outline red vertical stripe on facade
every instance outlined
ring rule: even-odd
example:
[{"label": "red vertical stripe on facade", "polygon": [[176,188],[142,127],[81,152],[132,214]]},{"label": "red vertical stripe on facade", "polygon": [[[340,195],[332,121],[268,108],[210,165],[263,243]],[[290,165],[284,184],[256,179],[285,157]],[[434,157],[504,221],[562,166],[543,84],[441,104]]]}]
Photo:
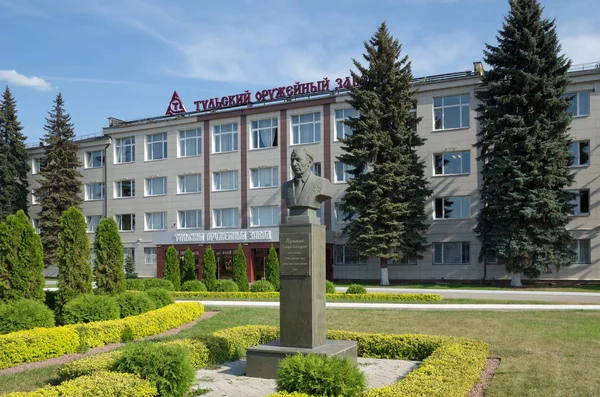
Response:
[{"label": "red vertical stripe on facade", "polygon": [[248,146],[247,141],[248,137],[247,130],[247,116],[242,114],[240,122],[241,124],[240,131],[241,168],[240,172],[241,178],[241,228],[245,230],[248,226],[248,207],[247,203],[248,199],[248,173],[247,160]]},{"label": "red vertical stripe on facade", "polygon": [[[331,155],[331,146],[332,144],[330,114],[330,104],[325,104],[323,107],[323,138],[324,152],[323,177],[331,181],[331,166],[332,162]],[[326,229],[331,230],[332,210],[332,199],[325,202],[324,212]]]},{"label": "red vertical stripe on facade", "polygon": [[211,182],[210,162],[211,148],[211,137],[209,121],[205,119],[204,124],[204,149],[204,187],[204,224],[205,230],[209,230],[211,226],[211,209],[210,204]]},{"label": "red vertical stripe on facade", "polygon": [[[287,110],[284,109],[280,111],[279,130],[280,163],[280,187],[287,181],[287,136]],[[281,200],[281,223],[285,222],[285,218],[287,215],[287,209],[283,200]]]}]

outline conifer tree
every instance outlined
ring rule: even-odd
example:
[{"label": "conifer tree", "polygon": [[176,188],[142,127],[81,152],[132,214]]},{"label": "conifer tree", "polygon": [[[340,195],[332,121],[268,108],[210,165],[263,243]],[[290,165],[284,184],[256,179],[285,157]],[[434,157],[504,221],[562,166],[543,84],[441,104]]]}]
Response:
[{"label": "conifer tree", "polygon": [[203,257],[202,266],[202,279],[208,291],[215,291],[216,287],[217,274],[216,267],[216,260],[214,250],[209,246],[206,250]]},{"label": "conifer tree", "polygon": [[176,249],[171,245],[166,251],[163,275],[165,280],[171,281],[176,291],[180,290],[181,282],[179,260]]},{"label": "conifer tree", "polygon": [[42,271],[44,267],[42,244],[31,223],[23,211],[19,210],[15,215],[8,216],[5,222],[0,223],[0,302],[11,301],[21,299],[28,299],[44,301],[44,287],[45,281]]},{"label": "conifer tree", "polygon": [[185,252],[183,260],[182,273],[182,282],[193,280],[197,280],[197,270],[196,259],[192,251],[188,248]]},{"label": "conifer tree", "polygon": [[128,278],[137,278],[138,276],[137,272],[135,270],[135,261],[133,256],[131,255],[125,255],[125,262],[124,267],[125,277]]},{"label": "conifer tree", "polygon": [[124,257],[123,246],[116,221],[112,218],[102,218],[98,224],[95,234],[94,249],[95,253],[94,268],[94,279],[98,291],[102,293],[114,295],[125,292],[126,288],[124,269]]},{"label": "conifer tree", "polygon": [[279,291],[280,287],[280,276],[279,261],[277,253],[273,245],[271,245],[268,255],[267,259],[266,274],[266,280],[270,282],[274,286],[276,291]]},{"label": "conifer tree", "polygon": [[92,292],[92,268],[90,262],[90,243],[86,232],[87,228],[84,216],[81,211],[76,207],[72,206],[63,213],[60,219],[60,231],[58,237],[59,243],[57,252],[58,280],[58,298],[59,306],[63,305],[73,298],[81,294],[87,294]]},{"label": "conifer tree", "polygon": [[233,260],[233,273],[232,277],[233,281],[237,284],[240,292],[245,292],[249,291],[249,284],[247,274],[247,269],[246,258],[241,244],[238,244],[238,248]]},{"label": "conifer tree", "polygon": [[365,46],[367,66],[362,66],[358,61],[352,60],[358,72],[350,72],[358,85],[349,89],[349,104],[360,113],[358,117],[351,117],[345,122],[354,133],[342,140],[344,153],[338,159],[353,168],[349,173],[351,177],[341,207],[347,220],[352,220],[345,229],[348,236],[348,245],[355,248],[364,256],[374,256],[379,258],[381,270],[381,285],[389,285],[387,266],[388,260],[400,260],[405,257],[422,258],[421,252],[426,248],[425,233],[428,229],[425,207],[427,197],[431,195],[424,172],[425,166],[417,153],[418,148],[424,144],[425,139],[419,137],[413,127],[420,121],[410,111],[415,107],[414,90],[411,85],[412,73],[408,56],[401,57],[401,44],[389,34],[386,24],[382,23],[378,30]]},{"label": "conifer tree", "polygon": [[491,68],[483,74],[482,87],[476,96],[483,102],[478,108],[481,127],[476,145],[481,153],[483,184],[480,195],[485,206],[478,213],[476,231],[482,244],[479,261],[495,256],[513,276],[512,286],[521,286],[521,274],[534,278],[549,271],[553,265],[558,268],[569,265],[571,237],[565,228],[572,207],[569,203],[572,195],[566,190],[575,179],[568,169],[570,158],[568,146],[570,142],[568,131],[571,117],[567,110],[570,102],[563,95],[568,84],[568,70],[571,62],[562,54],[554,21],[542,17],[542,8],[537,0],[509,0],[510,10],[497,37],[498,46],[486,45],[483,58]]},{"label": "conifer tree", "polygon": [[82,165],[77,155],[78,146],[74,139],[75,134],[70,116],[64,111],[64,100],[59,92],[44,127],[46,133],[41,141],[45,149],[45,155],[44,160],[46,164],[40,171],[40,186],[35,193],[41,203],[40,220],[41,237],[44,248],[46,266],[56,265],[56,253],[58,245],[58,235],[60,228],[59,219],[63,212],[72,206],[79,206],[83,200],[80,196],[82,188],[81,180],[82,176],[77,168]]},{"label": "conifer tree", "polygon": [[23,210],[27,216],[28,210],[28,196],[29,184],[27,175],[29,170],[28,157],[25,145],[26,137],[21,133],[22,129],[17,117],[16,103],[7,85],[0,101],[0,221],[5,220],[8,215],[15,214],[18,210]]}]

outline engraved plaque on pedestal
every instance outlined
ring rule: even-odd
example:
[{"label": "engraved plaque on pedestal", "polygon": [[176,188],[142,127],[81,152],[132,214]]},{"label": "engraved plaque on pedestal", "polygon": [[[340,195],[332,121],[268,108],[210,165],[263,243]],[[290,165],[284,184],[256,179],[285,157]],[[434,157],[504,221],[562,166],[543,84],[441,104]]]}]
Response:
[{"label": "engraved plaque on pedestal", "polygon": [[282,233],[280,236],[280,251],[281,257],[280,274],[284,276],[309,276],[312,274],[310,265],[311,257],[311,242],[310,233]]}]

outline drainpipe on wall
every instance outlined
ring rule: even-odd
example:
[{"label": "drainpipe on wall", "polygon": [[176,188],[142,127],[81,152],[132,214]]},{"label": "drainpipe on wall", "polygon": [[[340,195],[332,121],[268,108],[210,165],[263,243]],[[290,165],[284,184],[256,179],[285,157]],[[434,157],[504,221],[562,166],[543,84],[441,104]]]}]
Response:
[{"label": "drainpipe on wall", "polygon": [[105,146],[104,151],[105,151],[104,156],[104,182],[105,186],[104,199],[103,217],[106,218],[107,216],[108,206],[107,202],[108,198],[108,194],[107,173],[107,169],[108,165],[107,158],[107,150],[110,145],[111,145],[112,141],[112,137],[109,136],[109,141],[107,145]]}]

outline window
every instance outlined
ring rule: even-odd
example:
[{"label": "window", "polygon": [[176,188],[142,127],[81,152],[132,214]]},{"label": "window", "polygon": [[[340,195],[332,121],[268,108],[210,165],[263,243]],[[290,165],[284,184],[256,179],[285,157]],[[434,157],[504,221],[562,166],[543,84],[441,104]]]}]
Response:
[{"label": "window", "polygon": [[251,188],[263,188],[274,187],[278,186],[278,167],[270,167],[268,168],[251,169]]},{"label": "window", "polygon": [[234,190],[238,189],[238,171],[224,171],[220,172],[213,172],[213,191],[219,191]]},{"label": "window", "polygon": [[156,178],[146,178],[146,196],[155,196],[166,195],[166,185],[167,177],[158,177]]},{"label": "window", "polygon": [[238,212],[238,208],[224,208],[222,209],[215,209],[213,212],[213,227],[217,228],[238,227],[238,219],[239,217]]},{"label": "window", "polygon": [[126,163],[135,161],[135,137],[129,137],[125,138],[116,139],[115,146],[115,153],[116,163]]},{"label": "window", "polygon": [[570,162],[570,167],[575,167],[586,166],[590,164],[590,145],[589,141],[575,141],[571,143],[569,147],[572,158]]},{"label": "window", "polygon": [[336,183],[341,182],[346,182],[349,180],[354,179],[354,175],[348,172],[351,171],[355,168],[353,166],[339,162],[335,162],[335,179]]},{"label": "window", "polygon": [[101,215],[94,215],[92,216],[86,216],[87,230],[88,233],[93,233],[95,232],[99,222],[101,219]]},{"label": "window", "polygon": [[157,263],[157,256],[156,247],[145,247],[144,250],[144,263],[148,265],[156,265]]},{"label": "window", "polygon": [[348,125],[343,122],[350,117],[358,117],[359,115],[358,111],[352,108],[347,108],[349,109],[336,110],[335,113],[336,137],[336,140],[342,139],[352,134],[353,132]]},{"label": "window", "polygon": [[463,94],[462,95],[458,95],[434,98],[434,116],[435,124],[434,129],[437,130],[451,129],[456,128],[469,127],[470,123],[470,94]]},{"label": "window", "polygon": [[470,151],[464,151],[462,152],[448,152],[441,154],[434,154],[434,175],[466,174],[470,173]]},{"label": "window", "polygon": [[36,235],[37,234],[40,234],[41,230],[40,225],[40,220],[38,219],[32,219],[32,224],[35,230]]},{"label": "window", "polygon": [[251,207],[251,226],[274,226],[278,225],[279,221],[279,215],[278,206],[260,206],[256,207]]},{"label": "window", "polygon": [[589,190],[570,190],[569,192],[575,195],[574,199],[569,202],[574,206],[571,211],[571,215],[589,215],[590,198],[589,197]]},{"label": "window", "polygon": [[573,241],[572,246],[573,254],[572,259],[572,263],[578,263],[587,264],[591,263],[591,245],[589,239],[577,239]]},{"label": "window", "polygon": [[253,121],[251,123],[251,148],[254,149],[277,147],[278,119],[273,117],[272,119],[268,119]]},{"label": "window", "polygon": [[41,197],[37,196],[35,193],[35,191],[32,191],[31,194],[31,203],[34,204],[40,204]]},{"label": "window", "polygon": [[236,122],[229,124],[214,126],[214,134],[213,153],[220,153],[236,151],[238,150],[238,126]]},{"label": "window", "polygon": [[193,229],[202,227],[202,223],[201,210],[186,210],[182,211],[178,211],[178,229]]},{"label": "window", "polygon": [[135,248],[133,247],[124,247],[123,250],[124,258],[126,262],[128,256],[132,258],[134,263],[135,263]]},{"label": "window", "polygon": [[469,219],[471,215],[470,205],[471,207],[471,201],[470,197],[444,197],[444,198],[435,198],[435,206],[434,219]]},{"label": "window", "polygon": [[96,254],[94,248],[90,248],[90,266],[92,267],[96,266],[95,265]]},{"label": "window", "polygon": [[321,173],[321,163],[319,162],[314,162],[311,167],[311,171],[317,176],[322,176]]},{"label": "window", "polygon": [[434,253],[433,258],[433,264],[470,264],[470,242],[452,242],[450,243],[434,243],[433,246]]},{"label": "window", "polygon": [[101,151],[96,151],[86,152],[85,155],[85,168],[95,168],[104,167],[105,159],[105,154],[103,150],[99,150]]},{"label": "window", "polygon": [[353,214],[353,215],[350,220],[346,220],[348,214],[343,211],[340,203],[339,203],[335,205],[335,214],[337,223],[348,223],[354,220],[358,219],[359,215],[358,213]]},{"label": "window", "polygon": [[146,160],[158,160],[167,158],[167,133],[158,133],[160,134],[146,135]]},{"label": "window", "polygon": [[44,162],[42,158],[35,158],[33,159],[32,160],[32,174],[39,174],[42,168],[45,167],[46,163]]},{"label": "window", "polygon": [[361,259],[359,252],[355,249],[345,245],[335,245],[335,265],[354,265],[364,263]]},{"label": "window", "polygon": [[154,212],[152,213],[146,213],[145,216],[146,226],[146,230],[167,230],[166,221],[166,212]]},{"label": "window", "polygon": [[321,128],[321,123],[320,121],[321,113],[319,112],[292,116],[292,145],[320,142]]},{"label": "window", "polygon": [[418,116],[417,115],[417,110],[416,105],[415,103],[415,107],[409,111],[409,117],[410,115],[409,124],[409,128],[412,130],[410,131],[416,132],[417,130],[417,120]]},{"label": "window", "polygon": [[179,132],[179,156],[184,157],[199,156],[202,152],[202,131],[199,127],[198,129],[187,130]]},{"label": "window", "polygon": [[115,182],[114,197],[116,198],[120,198],[135,197],[135,180],[123,180]]},{"label": "window", "polygon": [[119,215],[115,215],[115,220],[117,224],[119,232],[120,231],[135,231],[135,214],[123,214]]},{"label": "window", "polygon": [[183,175],[178,177],[178,194],[195,193],[200,193],[202,189],[202,183],[201,174],[193,174],[189,175]]},{"label": "window", "polygon": [[89,183],[91,184],[86,184],[85,195],[85,200],[87,201],[98,200],[103,200],[105,195],[105,184],[103,183]]},{"label": "window", "polygon": [[586,92],[579,92],[575,93],[565,94],[564,97],[571,98],[571,104],[567,110],[569,112],[575,117],[581,116],[585,116],[589,115],[589,106],[590,94],[587,90]]},{"label": "window", "polygon": [[394,260],[388,259],[387,264],[390,265],[416,265],[417,263],[417,258],[409,256],[404,254],[399,260]]}]

